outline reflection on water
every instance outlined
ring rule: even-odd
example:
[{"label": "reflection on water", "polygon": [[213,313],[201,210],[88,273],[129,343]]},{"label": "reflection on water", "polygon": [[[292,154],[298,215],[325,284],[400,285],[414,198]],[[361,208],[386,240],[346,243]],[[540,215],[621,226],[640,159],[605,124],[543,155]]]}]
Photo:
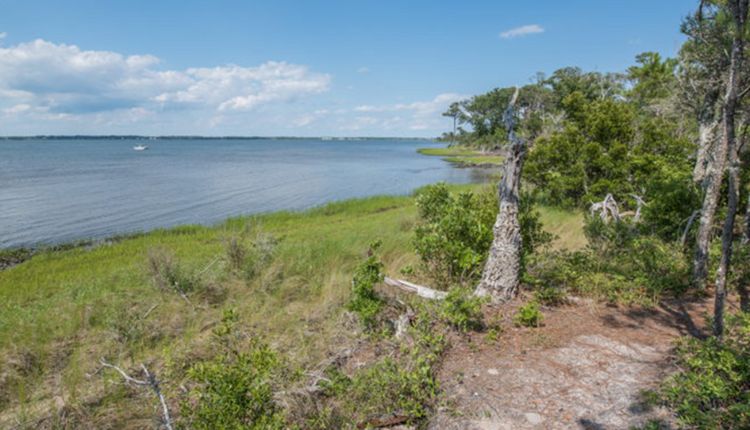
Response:
[{"label": "reflection on water", "polygon": [[34,140],[0,141],[0,247],[18,246],[106,237],[111,235],[190,223],[211,224],[231,216],[286,209],[302,209],[336,200],[378,194],[405,194],[420,186],[439,181],[460,183],[486,181],[487,169],[457,169],[437,158],[416,154],[416,148],[437,145],[431,142],[402,140],[325,141],[315,139],[271,140],[211,140],[175,139],[148,141],[149,151],[136,152],[131,147],[142,141],[124,140]]}]

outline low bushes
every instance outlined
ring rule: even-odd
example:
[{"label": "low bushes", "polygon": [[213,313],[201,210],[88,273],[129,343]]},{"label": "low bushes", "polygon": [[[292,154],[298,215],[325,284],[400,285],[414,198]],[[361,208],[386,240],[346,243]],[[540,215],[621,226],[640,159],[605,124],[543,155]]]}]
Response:
[{"label": "low bushes", "polygon": [[529,266],[526,281],[537,288],[537,295],[542,302],[558,302],[561,295],[568,293],[586,295],[614,302],[652,304],[664,293],[679,294],[689,287],[689,262],[679,245],[662,240],[655,236],[642,234],[628,221],[606,223],[597,217],[588,217],[584,228],[589,244],[585,249],[576,252],[558,251],[535,256]]},{"label": "low bushes", "polygon": [[725,333],[722,342],[713,337],[703,340],[691,338],[684,338],[677,348],[677,365],[680,370],[665,381],[661,393],[662,399],[675,410],[681,422],[691,428],[750,429],[750,313],[739,314],[727,316]]},{"label": "low bushes", "polygon": [[[423,264],[426,274],[434,280],[438,286],[445,288],[455,285],[470,285],[477,281],[483,269],[493,237],[493,228],[498,210],[497,196],[493,187],[486,187],[477,193],[469,192],[451,193],[444,183],[424,187],[417,197],[420,221],[415,230],[414,247]],[[522,268],[529,256],[537,249],[551,242],[553,236],[543,230],[539,214],[534,208],[534,197],[529,194],[523,194],[519,207],[519,220],[522,237]]]}]

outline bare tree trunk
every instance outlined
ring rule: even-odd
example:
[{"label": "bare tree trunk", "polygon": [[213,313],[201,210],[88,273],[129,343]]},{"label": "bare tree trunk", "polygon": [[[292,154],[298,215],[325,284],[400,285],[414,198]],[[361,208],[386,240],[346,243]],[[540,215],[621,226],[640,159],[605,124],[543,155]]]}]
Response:
[{"label": "bare tree trunk", "polygon": [[723,334],[724,324],[724,312],[726,292],[726,280],[731,263],[732,253],[734,226],[739,197],[739,158],[737,152],[735,129],[735,115],[739,97],[740,74],[743,58],[745,24],[747,16],[749,0],[732,0],[727,3],[733,15],[735,26],[735,34],[733,39],[729,73],[722,117],[722,121],[724,129],[723,144],[730,162],[728,171],[729,189],[727,212],[722,234],[722,255],[717,273],[714,315],[714,335],[720,338]]},{"label": "bare tree trunk", "polygon": [[709,249],[711,241],[715,212],[718,204],[727,154],[726,142],[723,138],[722,141],[717,143],[714,150],[704,177],[704,195],[696,238],[696,246],[693,264],[693,281],[695,286],[701,289],[705,288],[705,284],[708,276],[708,267]]},{"label": "bare tree trunk", "polygon": [[480,283],[477,287],[475,293],[480,296],[489,296],[498,301],[504,301],[513,297],[517,290],[520,274],[520,264],[522,240],[518,216],[519,212],[519,195],[521,174],[526,150],[524,141],[515,134],[516,116],[516,109],[515,105],[518,95],[518,88],[515,92],[504,115],[504,121],[507,129],[510,145],[504,165],[503,177],[498,185],[499,199],[499,210],[493,230],[494,238]]},{"label": "bare tree trunk", "polygon": [[[716,142],[717,135],[716,133],[719,123],[712,115],[706,115],[699,120],[699,131],[697,155],[693,173],[693,180],[698,183],[703,183],[706,179],[710,161],[709,153],[711,154],[713,147]],[[709,108],[713,112],[713,105]]]}]

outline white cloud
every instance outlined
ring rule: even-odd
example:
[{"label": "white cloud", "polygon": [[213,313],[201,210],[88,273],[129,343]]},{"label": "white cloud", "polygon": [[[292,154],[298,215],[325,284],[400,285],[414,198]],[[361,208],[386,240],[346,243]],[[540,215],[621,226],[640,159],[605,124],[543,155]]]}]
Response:
[{"label": "white cloud", "polygon": [[385,105],[373,105],[365,104],[354,107],[351,111],[356,114],[368,114],[364,116],[356,116],[351,120],[342,125],[339,129],[350,131],[360,131],[375,127],[381,130],[413,131],[426,132],[432,131],[433,135],[440,133],[445,125],[441,114],[448,108],[451,103],[465,99],[467,96],[455,93],[442,93],[429,100]]},{"label": "white cloud", "polygon": [[0,32],[0,40],[2,40],[6,38],[7,36],[7,32]]},{"label": "white cloud", "polygon": [[508,39],[525,36],[533,34],[543,33],[545,31],[544,28],[539,25],[535,24],[531,24],[514,28],[500,33],[500,37],[504,39]]},{"label": "white cloud", "polygon": [[[142,117],[140,113],[157,109],[183,108],[223,111],[247,110],[277,102],[291,101],[303,96],[321,93],[328,90],[331,79],[330,75],[311,72],[306,66],[270,61],[255,67],[244,67],[235,65],[177,70],[158,70],[159,59],[150,55],[125,55],[108,51],[85,51],[74,45],[57,44],[39,39],[34,41],[0,49],[0,93],[9,97],[6,102],[15,105],[26,104],[32,107],[43,107],[51,111],[73,115],[121,110],[127,112],[130,118]],[[23,113],[7,107],[5,113]]]},{"label": "white cloud", "polygon": [[369,73],[370,69],[367,67],[364,66],[357,69],[357,73],[364,74]]}]

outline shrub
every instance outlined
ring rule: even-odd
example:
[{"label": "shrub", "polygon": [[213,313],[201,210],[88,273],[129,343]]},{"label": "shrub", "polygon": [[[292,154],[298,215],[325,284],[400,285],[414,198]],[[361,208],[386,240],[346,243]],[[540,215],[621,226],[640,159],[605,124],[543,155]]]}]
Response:
[{"label": "shrub", "polygon": [[179,265],[174,255],[171,251],[161,248],[155,248],[149,250],[147,258],[147,265],[148,271],[154,283],[159,289],[166,290],[171,290],[180,294],[185,295],[195,290],[201,286],[199,277],[188,272]]},{"label": "shrub", "polygon": [[[337,410],[333,413],[324,410],[329,424],[338,420],[329,418],[339,416],[339,420],[363,428],[370,428],[370,420],[394,414],[406,416],[407,424],[417,424],[427,417],[436,400],[438,392],[438,383],[435,376],[435,367],[438,363],[446,344],[445,338],[438,326],[428,304],[418,308],[409,332],[410,341],[401,345],[400,351],[358,370],[350,378],[335,368],[328,369],[327,374],[328,381],[324,383],[325,393],[334,399],[332,403]],[[332,424],[328,428],[339,428]]]},{"label": "shrub", "polygon": [[549,284],[537,287],[534,292],[534,296],[535,300],[542,304],[549,306],[557,306],[566,302],[566,294],[564,288],[554,286]]},{"label": "shrub", "polygon": [[182,404],[182,413],[188,427],[196,429],[283,429],[285,423],[282,409],[275,404],[272,382],[276,373],[281,369],[280,361],[276,353],[261,341],[255,338],[251,339],[249,344],[240,349],[235,345],[236,335],[234,328],[237,321],[237,314],[232,311],[226,311],[221,325],[213,332],[222,350],[218,356],[213,359],[197,363],[188,370],[188,377],[195,385],[190,391],[187,399]]},{"label": "shrub", "polygon": [[480,274],[492,240],[492,227],[497,211],[497,199],[487,192],[477,194],[466,192],[451,194],[443,183],[426,187],[417,197],[417,204],[421,221],[415,231],[414,246],[428,272],[440,286],[446,287],[452,284],[463,284],[476,280]]},{"label": "shrub", "polygon": [[384,276],[382,272],[383,266],[376,254],[382,243],[379,241],[371,244],[368,250],[367,258],[356,267],[352,283],[352,295],[347,306],[348,309],[358,314],[366,328],[372,329],[376,321],[376,318],[382,307],[383,303],[375,291],[375,285],[383,281]]},{"label": "shrub", "polygon": [[530,264],[525,281],[537,288],[536,294],[540,301],[549,304],[557,300],[556,294],[576,293],[604,299],[613,302],[652,304],[664,293],[681,294],[689,285],[690,269],[688,261],[678,244],[664,241],[655,235],[644,234],[634,225],[627,221],[605,223],[597,217],[587,217],[584,228],[589,244],[587,248],[574,252],[552,252],[536,256]]},{"label": "shrub", "polygon": [[542,312],[541,314],[539,303],[534,300],[532,300],[520,307],[514,317],[514,323],[519,326],[530,327],[540,327],[543,317]]},{"label": "shrub", "polygon": [[239,234],[233,234],[226,239],[225,244],[225,250],[228,267],[232,272],[243,275],[247,279],[252,279],[259,273],[261,269],[267,265],[271,259],[277,242],[273,235],[265,233],[257,227],[250,230],[246,230]]},{"label": "shrub", "polygon": [[[477,281],[484,266],[493,237],[493,227],[498,211],[498,201],[493,189],[488,187],[478,193],[466,192],[451,194],[446,185],[442,183],[426,187],[417,197],[417,205],[419,210],[420,222],[415,231],[414,246],[429,274],[442,288],[452,285],[466,285]],[[543,231],[538,212],[534,208],[534,199],[532,195],[524,193],[521,198],[519,209],[519,220],[522,238],[522,270],[528,256],[538,248],[551,241],[552,235]]]},{"label": "shrub", "polygon": [[448,291],[446,298],[440,303],[440,316],[446,323],[459,330],[464,332],[470,329],[478,329],[482,327],[482,319],[481,306],[484,301],[482,298],[474,296],[469,289],[460,287],[455,287]]},{"label": "shrub", "polygon": [[663,398],[676,412],[681,422],[692,428],[709,428],[742,429],[750,428],[750,314],[727,315],[724,339],[720,342],[715,337],[702,340],[687,338],[682,340],[677,349],[677,364],[680,371],[666,380],[661,391]]}]

